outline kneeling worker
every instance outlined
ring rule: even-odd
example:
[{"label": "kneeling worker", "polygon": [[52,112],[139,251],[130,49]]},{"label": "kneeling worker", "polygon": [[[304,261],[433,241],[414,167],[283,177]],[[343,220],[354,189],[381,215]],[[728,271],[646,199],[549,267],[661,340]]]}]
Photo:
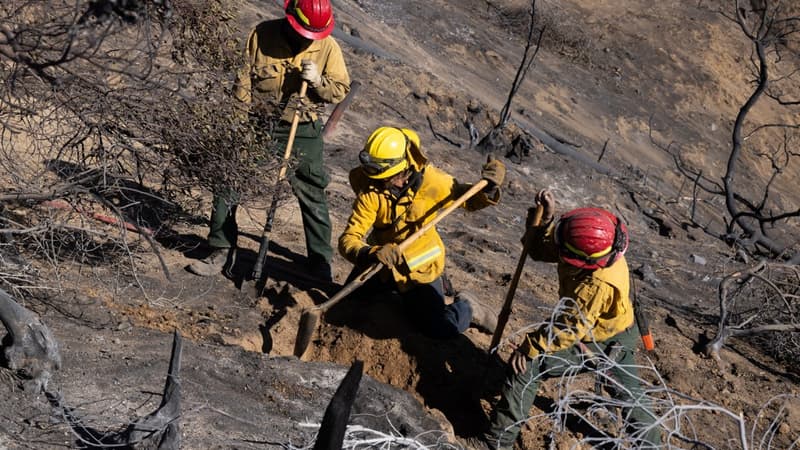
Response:
[{"label": "kneeling worker", "polygon": [[[349,177],[356,199],[345,229],[339,239],[339,252],[355,266],[349,278],[354,278],[375,262],[381,262],[385,267],[356,292],[360,295],[397,291],[412,319],[425,335],[436,338],[449,338],[459,335],[472,324],[491,334],[496,325],[496,315],[466,292],[457,293],[455,302],[446,305],[442,277],[445,264],[445,247],[434,226],[402,252],[397,245],[435,218],[437,211],[447,207],[473,186],[457,182],[453,177],[430,164],[422,152],[418,135],[408,128],[380,127],[371,134],[359,155],[360,165],[350,171]],[[490,156],[480,175],[489,182],[488,186],[461,205],[470,212],[497,204],[500,198],[500,188],[505,176],[505,166]]]}]

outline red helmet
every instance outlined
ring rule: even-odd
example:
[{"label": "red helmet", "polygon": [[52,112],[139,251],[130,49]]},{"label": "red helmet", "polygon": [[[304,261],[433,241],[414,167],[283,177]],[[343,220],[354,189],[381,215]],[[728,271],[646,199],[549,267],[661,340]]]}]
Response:
[{"label": "red helmet", "polygon": [[587,207],[576,209],[566,213],[560,218],[555,231],[555,240],[558,246],[560,256],[563,261],[573,266],[584,269],[594,269],[608,267],[624,254],[628,246],[628,231],[626,226],[620,219],[604,209]]},{"label": "red helmet", "polygon": [[330,35],[333,30],[334,24],[334,20],[330,0],[285,0],[284,8],[286,15],[288,21],[297,33],[306,38],[314,40],[320,40]]}]

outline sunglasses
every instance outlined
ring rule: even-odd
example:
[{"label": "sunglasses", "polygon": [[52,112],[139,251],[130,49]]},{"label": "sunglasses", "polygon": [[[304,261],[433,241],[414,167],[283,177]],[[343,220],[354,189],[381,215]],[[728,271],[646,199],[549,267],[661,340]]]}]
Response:
[{"label": "sunglasses", "polygon": [[385,159],[372,157],[366,150],[362,150],[359,154],[359,160],[362,167],[367,174],[371,176],[376,176],[381,174],[401,163],[405,160],[405,157]]}]

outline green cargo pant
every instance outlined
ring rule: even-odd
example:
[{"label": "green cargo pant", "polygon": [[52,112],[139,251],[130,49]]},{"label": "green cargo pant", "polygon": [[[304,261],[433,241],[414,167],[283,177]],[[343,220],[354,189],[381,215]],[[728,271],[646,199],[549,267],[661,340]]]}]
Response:
[{"label": "green cargo pant", "polygon": [[[567,349],[549,354],[542,354],[528,363],[526,372],[521,374],[511,373],[501,391],[501,398],[493,411],[490,427],[484,440],[494,448],[512,448],[522,426],[528,417],[541,380],[560,376],[582,365],[584,357],[577,345]],[[638,448],[651,449],[660,447],[661,443],[660,429],[654,425],[655,420],[650,403],[644,393],[639,381],[634,359],[634,350],[638,342],[639,330],[634,326],[606,341],[586,345],[593,352],[603,352],[608,355],[616,354],[615,360],[618,364],[609,368],[609,375],[625,388],[613,388],[615,398],[619,400],[636,406],[622,409],[622,418],[628,426],[628,430],[638,441]]]},{"label": "green cargo pant", "polygon": [[[333,252],[330,242],[331,238],[331,226],[326,195],[324,190],[330,180],[324,169],[323,158],[322,121],[318,121],[299,124],[295,137],[291,156],[296,162],[295,170],[290,175],[289,179],[300,206],[307,248],[307,257],[312,260],[330,262]],[[238,195],[231,190],[222,190],[214,195],[208,244],[215,248],[229,248],[236,245],[238,230],[235,217]],[[285,150],[290,129],[287,123],[275,127],[271,136],[273,140],[271,150],[282,156]]]}]

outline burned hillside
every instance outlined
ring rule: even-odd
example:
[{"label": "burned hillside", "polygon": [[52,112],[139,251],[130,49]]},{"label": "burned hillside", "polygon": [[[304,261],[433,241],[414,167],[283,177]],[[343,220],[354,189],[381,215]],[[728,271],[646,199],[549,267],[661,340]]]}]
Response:
[{"label": "burned hillside", "polygon": [[[17,306],[0,307],[5,327],[1,447],[9,448],[103,448],[114,445],[195,448],[312,448],[330,402],[351,367],[364,377],[350,385],[343,447],[460,448],[485,424],[507,370],[504,364],[525,331],[548,320],[559,303],[555,265],[525,261],[502,344],[492,353],[491,335],[472,328],[453,340],[435,340],[420,334],[395,297],[359,301],[343,300],[320,317],[303,358],[294,356],[300,317],[344,288],[353,265],[337,253],[332,259],[332,284],[310,276],[300,209],[288,183],[277,179],[281,157],[253,158],[271,139],[260,123],[242,114],[231,94],[248,31],[261,21],[284,17],[280,2],[225,0],[38,2],[12,0],[0,6],[0,180],[0,287]],[[334,247],[356,198],[348,177],[370,132],[383,125],[415,130],[431,163],[465,183],[478,182],[489,152],[508,169],[499,204],[473,213],[457,209],[436,225],[446,247],[446,274],[455,291],[470,291],[499,313],[520,257],[527,211],[541,188],[554,192],[558,214],[582,206],[604,207],[625,220],[631,236],[626,256],[657,347],[651,353],[639,348],[636,357],[670,448],[790,448],[800,442],[798,282],[798,127],[800,12],[792,2],[682,2],[428,1],[334,0],[335,30],[352,83],[348,105],[333,115],[334,104],[318,112],[331,126],[325,130],[324,159]],[[582,374],[544,382],[515,449],[631,446],[600,378]],[[227,270],[206,278],[191,274],[186,267],[207,254],[208,214],[214,189],[228,184],[241,189],[239,251]],[[277,201],[264,268],[266,280],[260,295],[241,289],[253,269],[273,197]],[[33,325],[33,334],[9,321],[14,318]],[[156,422],[143,440],[135,433]],[[497,129],[491,147],[484,139]]]}]

